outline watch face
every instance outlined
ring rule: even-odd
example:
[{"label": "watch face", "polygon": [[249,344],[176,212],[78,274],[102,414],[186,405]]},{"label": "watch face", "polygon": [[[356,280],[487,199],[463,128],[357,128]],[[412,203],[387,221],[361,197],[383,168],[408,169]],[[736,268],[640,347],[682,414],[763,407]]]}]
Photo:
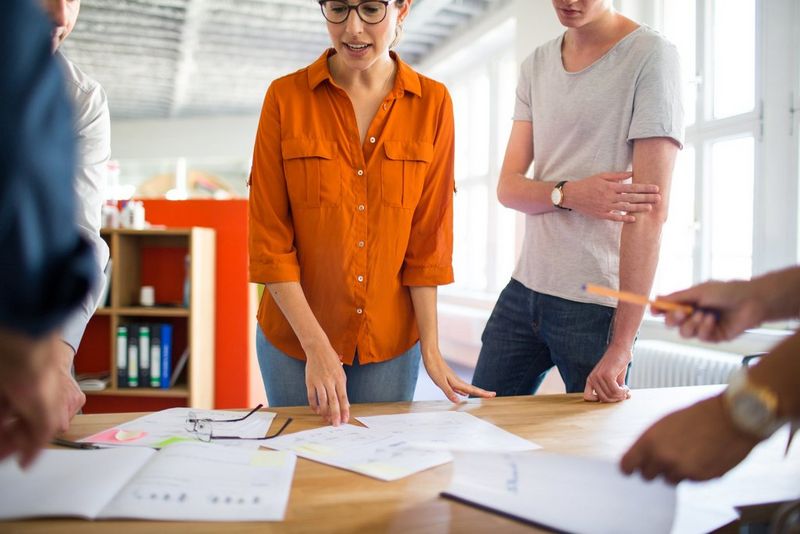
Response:
[{"label": "watch face", "polygon": [[551,192],[551,200],[554,205],[560,205],[560,204],[562,197],[562,193],[560,189],[561,188],[554,188]]},{"label": "watch face", "polygon": [[751,429],[758,429],[769,421],[771,415],[768,409],[756,396],[745,394],[741,394],[736,396],[733,403],[733,411],[737,420],[742,424]]}]

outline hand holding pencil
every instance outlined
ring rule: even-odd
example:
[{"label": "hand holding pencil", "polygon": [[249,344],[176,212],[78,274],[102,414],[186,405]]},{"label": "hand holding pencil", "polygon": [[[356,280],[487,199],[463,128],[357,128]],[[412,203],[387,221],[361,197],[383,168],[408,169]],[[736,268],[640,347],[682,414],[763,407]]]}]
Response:
[{"label": "hand holding pencil", "polygon": [[764,314],[760,309],[758,294],[748,282],[717,282],[711,281],[652,300],[645,296],[615,290],[587,283],[584,288],[587,292],[617,298],[621,301],[650,306],[652,313],[665,315],[665,323],[671,327],[679,327],[682,337],[696,337],[704,341],[716,342],[729,340],[737,336],[747,329],[759,325],[764,319]]}]

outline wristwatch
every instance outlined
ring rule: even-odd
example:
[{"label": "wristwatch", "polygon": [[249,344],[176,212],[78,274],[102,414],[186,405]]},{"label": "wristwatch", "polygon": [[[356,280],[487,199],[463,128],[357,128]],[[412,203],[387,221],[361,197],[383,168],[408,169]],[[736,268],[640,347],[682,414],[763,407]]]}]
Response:
[{"label": "wristwatch", "polygon": [[551,192],[551,200],[554,206],[560,209],[571,211],[570,208],[567,208],[562,205],[565,198],[564,194],[563,187],[567,182],[566,180],[561,180],[563,181],[558,182]]},{"label": "wristwatch", "polygon": [[777,413],[779,401],[778,396],[770,388],[754,384],[749,379],[746,367],[739,368],[731,375],[729,385],[724,394],[725,406],[734,426],[743,432],[763,440],[769,437],[789,420],[778,417]]}]

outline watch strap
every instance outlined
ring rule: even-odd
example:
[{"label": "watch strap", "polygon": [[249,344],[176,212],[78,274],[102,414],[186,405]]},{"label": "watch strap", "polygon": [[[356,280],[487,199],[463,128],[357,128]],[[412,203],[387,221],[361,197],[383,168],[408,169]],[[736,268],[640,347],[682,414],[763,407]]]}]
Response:
[{"label": "watch strap", "polygon": [[563,180],[558,182],[554,188],[560,192],[560,199],[559,203],[554,203],[554,206],[562,210],[571,211],[571,209],[567,208],[562,205],[565,197],[563,187],[568,181],[567,180]]}]

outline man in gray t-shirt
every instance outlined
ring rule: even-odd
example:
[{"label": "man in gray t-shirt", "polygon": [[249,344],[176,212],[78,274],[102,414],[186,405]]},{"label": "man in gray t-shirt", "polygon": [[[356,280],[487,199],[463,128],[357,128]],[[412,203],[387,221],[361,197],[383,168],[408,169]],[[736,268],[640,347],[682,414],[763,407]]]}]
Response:
[{"label": "man in gray t-shirt", "polygon": [[[618,401],[628,397],[624,381],[632,355],[632,346],[645,309],[582,291],[586,282],[646,294],[650,292],[657,261],[661,228],[666,217],[673,162],[682,141],[682,115],[677,49],[656,32],[615,13],[609,2],[597,1],[564,8],[554,1],[559,19],[568,29],[563,35],[539,47],[522,65],[512,131],[498,187],[498,197],[504,205],[526,213],[526,231],[520,258],[511,281],[501,295],[484,332],[483,344],[473,384],[503,395],[533,394],[550,368],[557,365],[569,392],[584,392],[586,400]],[[523,176],[534,160],[533,181]]]}]

